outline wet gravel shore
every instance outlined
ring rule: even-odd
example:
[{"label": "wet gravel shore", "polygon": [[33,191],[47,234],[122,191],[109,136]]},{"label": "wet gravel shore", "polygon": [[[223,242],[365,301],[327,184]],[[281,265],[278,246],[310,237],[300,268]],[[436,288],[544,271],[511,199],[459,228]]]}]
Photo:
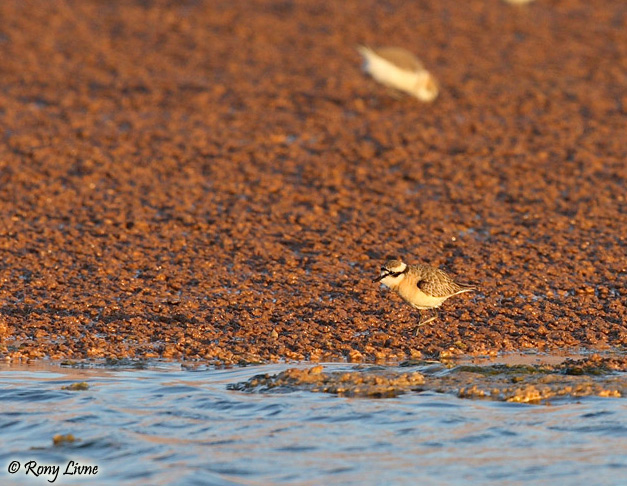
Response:
[{"label": "wet gravel shore", "polygon": [[[164,358],[230,363],[288,360],[381,361],[494,353],[513,350],[624,349],[627,344],[627,135],[627,9],[621,1],[540,0],[521,7],[494,0],[413,2],[185,1],[126,2],[7,0],[0,4],[0,356],[7,359]],[[439,266],[481,290],[446,301],[439,320],[414,333],[419,316],[399,298],[370,281],[390,255]],[[357,44],[402,46],[416,53],[440,82],[440,96],[431,104],[393,95],[361,72]]]}]

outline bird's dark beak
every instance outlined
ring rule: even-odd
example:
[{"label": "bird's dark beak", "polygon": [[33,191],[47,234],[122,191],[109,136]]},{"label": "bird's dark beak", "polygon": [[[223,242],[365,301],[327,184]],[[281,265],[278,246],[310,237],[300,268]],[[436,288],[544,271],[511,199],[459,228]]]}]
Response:
[{"label": "bird's dark beak", "polygon": [[381,273],[379,276],[373,279],[373,282],[378,282],[384,278],[389,274],[385,273]]}]

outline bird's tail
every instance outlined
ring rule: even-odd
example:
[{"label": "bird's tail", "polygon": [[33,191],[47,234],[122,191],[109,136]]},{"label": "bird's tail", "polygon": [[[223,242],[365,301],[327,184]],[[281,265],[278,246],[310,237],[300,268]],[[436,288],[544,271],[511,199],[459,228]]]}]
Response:
[{"label": "bird's tail", "polygon": [[369,47],[365,45],[358,45],[356,48],[359,53],[363,56],[365,60],[371,60],[372,56],[376,55],[375,54],[373,50]]},{"label": "bird's tail", "polygon": [[369,47],[365,45],[359,45],[355,48],[363,55],[365,55],[372,52],[372,49]]},{"label": "bird's tail", "polygon": [[477,287],[473,285],[469,284],[461,284],[457,284],[458,289],[455,295],[463,293],[477,290]]}]

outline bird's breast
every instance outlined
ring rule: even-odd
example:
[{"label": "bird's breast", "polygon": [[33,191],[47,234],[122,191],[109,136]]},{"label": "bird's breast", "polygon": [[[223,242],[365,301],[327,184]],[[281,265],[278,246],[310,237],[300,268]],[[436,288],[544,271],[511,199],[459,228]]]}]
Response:
[{"label": "bird's breast", "polygon": [[428,309],[438,307],[443,303],[446,298],[430,296],[421,291],[416,285],[399,285],[395,290],[401,297],[414,307],[420,309]]}]

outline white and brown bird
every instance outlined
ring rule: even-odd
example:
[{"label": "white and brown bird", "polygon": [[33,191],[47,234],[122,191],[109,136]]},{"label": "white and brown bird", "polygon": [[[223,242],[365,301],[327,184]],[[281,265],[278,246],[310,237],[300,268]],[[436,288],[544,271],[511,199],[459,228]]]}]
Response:
[{"label": "white and brown bird", "polygon": [[[400,296],[413,307],[420,311],[438,308],[444,301],[455,295],[475,290],[474,286],[458,283],[444,271],[425,264],[408,265],[399,259],[393,259],[387,261],[381,268],[380,275],[372,281],[382,283]],[[436,319],[437,315],[425,320],[420,320],[418,327],[422,326]]]},{"label": "white and brown bird", "polygon": [[372,48],[364,46],[358,46],[358,50],[364,59],[364,70],[377,81],[384,85],[407,93],[425,102],[431,102],[438,96],[439,92],[438,84],[434,77],[411,52],[399,47],[384,47]]}]

